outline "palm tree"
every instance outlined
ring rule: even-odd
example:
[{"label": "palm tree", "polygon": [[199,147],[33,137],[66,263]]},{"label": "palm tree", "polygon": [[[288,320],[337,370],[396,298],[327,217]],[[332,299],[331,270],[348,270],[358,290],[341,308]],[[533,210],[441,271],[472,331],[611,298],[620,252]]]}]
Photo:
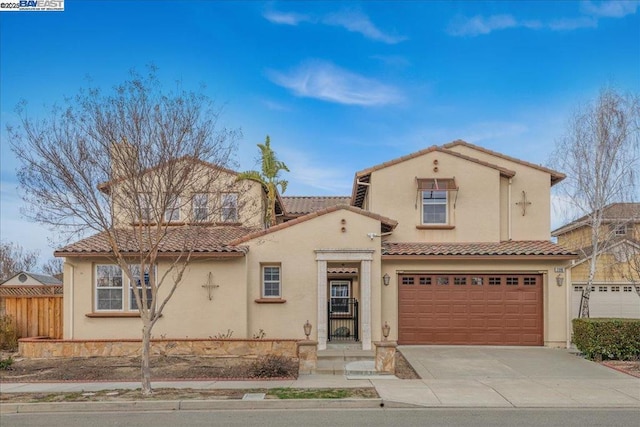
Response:
[{"label": "palm tree", "polygon": [[277,159],[276,154],[270,147],[270,138],[267,134],[264,144],[257,144],[261,152],[261,161],[262,167],[260,172],[253,170],[240,173],[237,179],[240,180],[247,179],[255,181],[263,185],[267,190],[267,203],[264,214],[264,223],[267,228],[275,224],[275,209],[278,187],[280,188],[281,194],[285,192],[289,181],[279,178],[280,171],[290,172],[285,163]]}]

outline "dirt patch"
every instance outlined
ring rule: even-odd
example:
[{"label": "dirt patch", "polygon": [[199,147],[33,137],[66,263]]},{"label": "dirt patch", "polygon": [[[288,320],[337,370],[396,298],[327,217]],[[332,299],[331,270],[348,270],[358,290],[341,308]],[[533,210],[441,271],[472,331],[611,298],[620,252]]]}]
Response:
[{"label": "dirt patch", "polygon": [[[74,381],[140,381],[140,370],[141,362],[140,358],[113,357],[67,358],[43,359],[27,359],[13,356],[13,362],[6,370],[0,370],[0,380],[4,382]],[[256,365],[261,360],[251,359],[204,357],[188,356],[156,356],[151,358],[152,379],[156,381],[163,380],[229,379],[256,379]],[[298,374],[297,369],[297,363],[291,363],[287,368],[290,375],[280,375],[277,377],[296,378]]]},{"label": "dirt patch", "polygon": [[400,351],[396,351],[395,359],[396,365],[396,371],[395,375],[401,379],[422,379],[415,371],[405,358]]},{"label": "dirt patch", "polygon": [[605,361],[600,364],[619,371],[635,377],[640,378],[640,361]]}]

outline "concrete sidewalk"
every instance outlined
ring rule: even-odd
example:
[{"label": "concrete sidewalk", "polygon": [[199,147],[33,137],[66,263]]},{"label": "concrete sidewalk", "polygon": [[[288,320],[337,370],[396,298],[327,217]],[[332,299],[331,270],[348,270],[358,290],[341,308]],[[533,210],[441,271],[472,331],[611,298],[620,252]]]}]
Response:
[{"label": "concrete sidewalk", "polygon": [[[609,408],[613,407],[640,408],[640,379],[610,369],[582,359],[564,350],[543,348],[410,346],[401,348],[403,354],[421,376],[421,380],[402,380],[388,377],[384,378],[348,379],[344,376],[332,375],[301,375],[297,380],[269,381],[187,381],[153,382],[153,388],[233,389],[258,389],[282,387],[310,389],[333,388],[356,388],[375,387],[381,399],[310,400],[282,401],[275,400],[251,401],[179,401],[162,403],[170,409],[240,409],[263,408],[369,408],[383,405],[387,407],[499,407],[521,408],[560,407]],[[89,383],[69,382],[65,383],[0,383],[0,393],[88,392],[102,390],[139,388],[140,382],[101,382]],[[0,409],[3,413],[30,410],[81,410],[74,408],[84,405],[82,410],[119,407],[141,410],[143,406],[155,409],[154,402],[104,402],[103,406],[84,402],[77,404],[34,404],[42,406],[30,407],[26,404],[1,404]]]}]

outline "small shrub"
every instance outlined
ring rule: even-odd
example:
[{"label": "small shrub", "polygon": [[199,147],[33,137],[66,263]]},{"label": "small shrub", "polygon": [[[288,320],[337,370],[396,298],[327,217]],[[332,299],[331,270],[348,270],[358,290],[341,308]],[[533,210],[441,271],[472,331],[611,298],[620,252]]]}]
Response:
[{"label": "small shrub", "polygon": [[226,333],[219,332],[212,338],[217,339],[229,339],[232,337],[233,333],[233,331],[229,329],[228,329]]},{"label": "small shrub", "polygon": [[573,341],[577,348],[588,358],[592,360],[640,360],[640,319],[624,319],[592,318],[590,319],[573,319]]},{"label": "small shrub", "polygon": [[0,370],[9,370],[10,366],[13,364],[13,360],[12,357],[9,356],[8,358],[4,359],[0,359]]},{"label": "small shrub", "polygon": [[250,376],[256,378],[272,378],[297,377],[298,369],[298,364],[296,360],[284,356],[272,355],[267,355],[260,358],[251,364],[249,372]]},{"label": "small shrub", "polygon": [[265,330],[261,329],[260,330],[252,335],[252,339],[264,339],[266,336]]},{"label": "small shrub", "polygon": [[12,316],[8,315],[0,316],[0,349],[5,350],[9,350],[14,351],[18,349],[18,337],[15,322]]}]

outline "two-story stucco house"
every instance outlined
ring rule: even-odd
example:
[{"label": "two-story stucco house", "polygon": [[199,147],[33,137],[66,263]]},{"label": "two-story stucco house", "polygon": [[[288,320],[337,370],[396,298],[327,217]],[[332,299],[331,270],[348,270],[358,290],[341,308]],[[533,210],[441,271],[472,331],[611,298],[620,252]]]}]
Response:
[{"label": "two-story stucco house", "polygon": [[[603,238],[598,253],[596,270],[591,289],[589,300],[590,317],[636,318],[640,318],[640,248],[640,203],[615,203],[606,206],[603,210],[603,222],[600,234]],[[588,216],[584,216],[553,231],[552,235],[557,237],[558,244],[575,251],[580,257],[571,264],[572,290],[571,294],[572,318],[578,317],[583,290],[587,283],[590,265],[589,261],[593,251],[591,232],[591,224]]]},{"label": "two-story stucco house", "polygon": [[[365,350],[382,337],[382,327],[387,322],[391,330],[389,338],[404,344],[565,345],[569,336],[568,293],[564,270],[576,255],[550,242],[550,188],[565,177],[561,173],[460,141],[433,147],[355,173],[351,197],[280,197],[277,206],[278,224],[261,230],[259,215],[234,208],[236,197],[254,197],[261,206],[264,193],[257,183],[238,182],[249,187],[236,194],[226,195],[227,216],[200,229],[206,239],[154,330],[155,335],[171,338],[206,338],[231,329],[237,338],[249,337],[261,329],[271,338],[301,338],[303,324],[309,319],[320,350],[332,341],[357,341]],[[108,248],[98,234],[60,249],[55,254],[65,258],[65,339],[137,338],[140,331],[127,288],[117,267],[108,265]],[[161,250],[169,263],[173,254],[170,241]],[[181,224],[176,233],[186,227],[179,213],[166,219]],[[156,266],[160,274],[164,267],[162,261]],[[205,287],[212,279],[217,288]]]}]

